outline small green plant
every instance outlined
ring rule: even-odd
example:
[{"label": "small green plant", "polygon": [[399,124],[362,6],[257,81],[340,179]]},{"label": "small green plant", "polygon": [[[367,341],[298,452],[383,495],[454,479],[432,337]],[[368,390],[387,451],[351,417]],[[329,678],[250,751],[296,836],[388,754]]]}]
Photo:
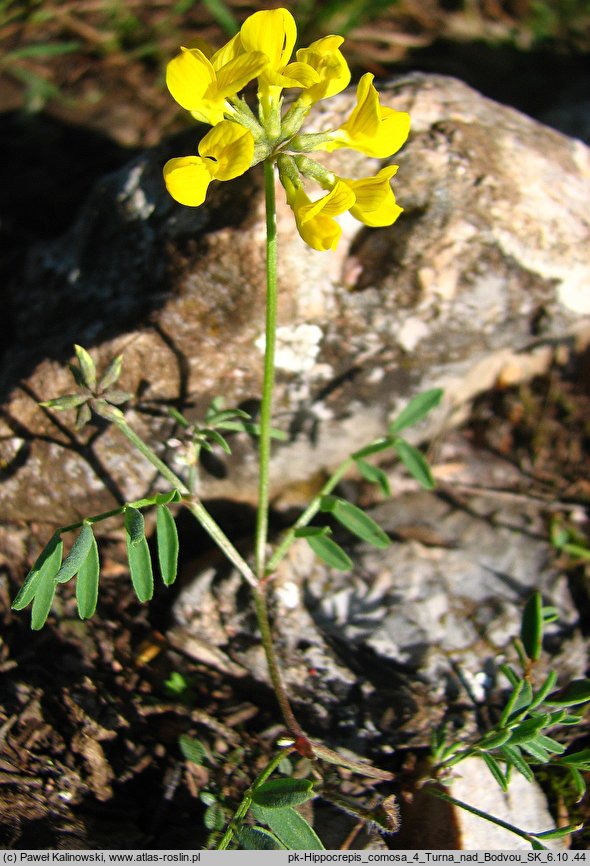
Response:
[{"label": "small green plant", "polygon": [[577,561],[585,562],[590,561],[590,542],[586,536],[577,528],[559,518],[555,518],[551,523],[550,532],[550,536],[551,542],[556,549],[566,555],[570,561],[576,562]]},{"label": "small green plant", "polygon": [[[590,771],[590,748],[569,753],[564,745],[552,735],[560,729],[580,725],[584,718],[579,712],[590,700],[590,679],[574,680],[562,688],[557,688],[557,673],[552,669],[536,684],[536,668],[541,657],[544,628],[558,617],[555,608],[543,606],[540,592],[534,592],[524,608],[520,638],[513,641],[520,668],[501,663],[500,668],[510,687],[509,696],[496,724],[473,743],[448,742],[448,732],[444,729],[435,731],[432,738],[432,771],[434,778],[444,781],[452,769],[469,757],[479,757],[502,789],[507,792],[512,772],[518,772],[532,783],[539,769],[566,775],[579,800],[585,794],[586,785],[583,773]],[[553,830],[537,832],[526,831],[493,817],[470,805],[457,801],[438,787],[426,787],[433,794],[503,827],[530,842],[534,849],[544,849],[543,841],[561,838],[578,829],[578,825],[570,825]]]}]

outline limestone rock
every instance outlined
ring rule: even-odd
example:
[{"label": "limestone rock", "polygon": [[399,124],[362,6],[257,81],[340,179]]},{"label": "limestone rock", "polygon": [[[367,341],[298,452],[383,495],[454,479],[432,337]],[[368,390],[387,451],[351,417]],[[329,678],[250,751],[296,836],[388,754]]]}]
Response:
[{"label": "limestone rock", "polygon": [[[427,436],[460,418],[465,402],[506,375],[514,379],[537,372],[549,363],[555,343],[587,339],[590,317],[590,216],[590,149],[480,95],[454,79],[414,74],[382,88],[384,104],[411,111],[412,136],[397,160],[396,193],[406,212],[393,228],[366,229],[347,215],[341,244],[336,254],[318,253],[302,244],[279,189],[280,315],[276,423],[288,432],[290,441],[273,449],[273,498],[323,475],[354,449],[383,432],[386,422],[416,392],[439,384],[447,390],[443,408],[415,436]],[[122,386],[137,395],[128,419],[147,440],[165,442],[176,432],[162,405],[171,402],[198,418],[214,395],[225,394],[228,404],[255,405],[260,393],[264,295],[264,222],[259,170],[216,188],[205,207],[192,210],[173,203],[162,188],[161,167],[167,157],[195,151],[196,131],[141,155],[125,169],[103,178],[69,232],[56,242],[40,244],[31,254],[14,290],[13,339],[0,383],[5,399],[0,439],[5,519],[54,523],[110,508],[116,500],[144,495],[155,475],[142,459],[131,454],[116,432],[101,425],[74,436],[64,427],[65,418],[39,409],[35,401],[68,392],[71,379],[62,366],[75,341],[88,347],[103,364],[120,351],[126,356]],[[202,496],[252,502],[255,497],[256,454],[248,436],[237,436],[232,461],[219,458],[214,474],[202,472]],[[354,106],[354,90],[319,105],[314,121],[319,129],[338,125]],[[377,162],[342,150],[325,161],[344,177],[374,173]]]},{"label": "limestone rock", "polygon": [[[508,688],[497,668],[501,662],[515,663],[512,641],[519,635],[523,606],[534,589],[542,592],[545,604],[557,607],[559,621],[547,628],[545,646],[562,683],[585,676],[587,651],[578,625],[579,615],[570,595],[567,579],[554,565],[555,557],[544,537],[543,515],[537,502],[515,496],[511,502],[481,493],[453,503],[448,492],[408,491],[368,511],[394,542],[388,549],[377,549],[358,542],[350,534],[334,529],[334,538],[347,549],[355,565],[352,572],[335,571],[317,559],[303,538],[296,541],[275,572],[271,596],[278,633],[278,649],[290,693],[317,725],[330,724],[358,750],[372,743],[428,745],[431,731],[453,703],[464,701],[489,706],[498,688]],[[196,562],[192,580],[187,567],[186,584],[172,606],[175,645],[186,645],[193,637],[210,644],[216,654],[225,653],[228,665],[237,663],[261,682],[269,682],[262,648],[254,638],[256,623],[243,579],[223,566],[201,569]],[[467,484],[514,489],[514,478],[507,462],[472,450],[460,434],[449,438],[444,455],[446,461],[461,466],[456,480]],[[543,681],[546,661],[537,663],[535,675]],[[394,469],[391,486],[396,490],[402,480]],[[464,730],[468,734],[476,716],[472,712]]]}]

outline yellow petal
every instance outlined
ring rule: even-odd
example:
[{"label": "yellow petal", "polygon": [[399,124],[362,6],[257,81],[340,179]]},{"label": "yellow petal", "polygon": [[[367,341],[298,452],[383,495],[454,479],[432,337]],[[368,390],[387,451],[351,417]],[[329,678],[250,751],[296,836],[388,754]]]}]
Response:
[{"label": "yellow petal", "polygon": [[199,49],[208,59],[212,60],[215,51],[213,47],[205,40],[199,37],[194,37],[188,42],[187,42],[185,47],[189,49]]},{"label": "yellow petal", "polygon": [[204,202],[208,186],[212,179],[212,175],[208,162],[196,156],[189,156],[180,158],[173,158],[166,162],[163,169],[165,183],[169,193],[175,200],[184,205],[191,206],[199,206]]},{"label": "yellow petal", "polygon": [[332,216],[323,214],[320,210],[313,210],[313,206],[303,189],[299,188],[295,190],[287,188],[287,199],[294,212],[297,228],[302,239],[311,247],[319,251],[326,251],[335,249],[341,236],[342,230]]},{"label": "yellow petal", "polygon": [[[312,67],[305,63],[299,62],[294,62],[287,65],[282,71],[279,77],[289,83],[283,83],[282,86],[289,87],[301,87],[308,88],[319,82],[319,75]],[[272,83],[278,83],[273,80]]]},{"label": "yellow petal", "polygon": [[371,227],[379,227],[391,225],[401,213],[403,209],[397,204],[390,183],[391,177],[396,173],[398,166],[389,166],[380,170],[376,176],[357,180],[344,179],[345,183],[351,188],[356,197],[355,205],[350,210],[351,214],[358,220]]},{"label": "yellow petal", "polygon": [[221,68],[217,74],[216,92],[220,98],[224,98],[235,95],[264,70],[268,62],[266,55],[258,51],[242,53],[232,59]]},{"label": "yellow petal", "polygon": [[277,9],[257,12],[247,18],[242,25],[240,32],[241,43],[247,51],[261,51],[268,57],[270,70],[281,70],[290,60],[296,40],[297,32],[295,20],[290,12],[282,7]]},{"label": "yellow petal", "polygon": [[216,51],[211,57],[212,64],[215,70],[219,70],[221,68],[240,54],[244,52],[239,33],[221,48]]},{"label": "yellow petal", "polygon": [[184,108],[190,111],[197,110],[205,94],[210,86],[215,80],[215,72],[209,60],[200,49],[190,49],[182,48],[180,53],[168,63],[166,73],[166,82],[169,90],[174,99]]},{"label": "yellow petal", "polygon": [[343,213],[354,205],[355,201],[355,194],[345,182],[339,179],[332,190],[326,195],[314,202],[310,202],[304,205],[300,205],[300,219],[304,222],[314,218],[319,214],[332,217]]},{"label": "yellow petal", "polygon": [[382,159],[390,156],[397,152],[405,142],[409,134],[410,118],[406,112],[400,112],[380,105],[378,93],[372,84],[373,74],[367,73],[360,79],[357,91],[357,105],[346,122],[332,134],[332,140],[316,148],[330,151],[345,147],[357,150],[366,155]]},{"label": "yellow petal", "polygon": [[334,219],[320,214],[312,220],[302,224],[296,222],[300,236],[309,246],[318,251],[328,251],[336,249],[342,233],[342,229]]},{"label": "yellow petal", "polygon": [[211,174],[215,179],[223,181],[232,179],[244,173],[251,165],[254,152],[254,139],[250,132],[235,122],[224,120],[212,128],[204,137],[199,144],[198,149],[200,155],[210,167]]},{"label": "yellow petal", "polygon": [[191,111],[192,116],[199,122],[213,126],[224,120],[226,107],[225,100],[221,99],[212,100],[204,99],[200,103],[198,109]]},{"label": "yellow petal", "polygon": [[317,40],[308,47],[297,51],[297,59],[315,69],[318,75],[319,82],[313,86],[309,87],[304,95],[304,99],[311,104],[321,99],[335,95],[347,87],[350,81],[351,74],[345,59],[339,49],[344,40],[341,36],[331,35]]}]

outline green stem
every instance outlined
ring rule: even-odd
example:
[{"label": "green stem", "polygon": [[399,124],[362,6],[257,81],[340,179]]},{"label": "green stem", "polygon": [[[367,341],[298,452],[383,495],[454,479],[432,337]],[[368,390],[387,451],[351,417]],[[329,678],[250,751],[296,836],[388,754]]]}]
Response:
[{"label": "green stem", "polygon": [[188,488],[180,478],[175,474],[133,430],[124,419],[116,419],[115,422],[120,430],[134,446],[160,473],[174,488],[179,490],[187,499],[185,504],[217,545],[252,587],[256,587],[258,582],[252,570],[198,498],[191,494]]},{"label": "green stem", "polygon": [[253,593],[256,615],[273,689],[286,725],[290,734],[294,737],[304,736],[301,728],[296,720],[290,704],[280,671],[272,637],[265,594],[263,589],[255,587]]},{"label": "green stem", "polygon": [[269,477],[272,409],[272,398],[274,381],[278,290],[276,216],[274,160],[267,159],[264,163],[266,218],[266,260],[267,282],[264,368],[260,417],[259,454],[259,490],[255,550],[256,573],[260,581],[265,575],[266,549],[268,531]]},{"label": "green stem", "polygon": [[458,807],[513,833],[518,836],[524,839],[531,844],[536,841],[534,834],[525,831],[511,824],[489,814],[451,796],[439,788],[432,785],[426,785],[423,790],[428,794]]},{"label": "green stem", "polygon": [[331,493],[346,474],[355,464],[355,459],[365,457],[387,449],[392,445],[388,439],[379,438],[348,457],[342,462],[293,525],[285,532],[281,541],[277,546],[266,567],[266,574],[270,575],[274,572],[295,539],[297,530],[308,525],[320,508],[322,498]]},{"label": "green stem", "polygon": [[257,788],[265,782],[291,749],[281,749],[281,750],[275,754],[267,766],[260,774],[246,791],[240,804],[228,826],[225,833],[217,847],[217,850],[226,850],[232,839],[236,825],[244,818],[252,802],[253,794]]}]

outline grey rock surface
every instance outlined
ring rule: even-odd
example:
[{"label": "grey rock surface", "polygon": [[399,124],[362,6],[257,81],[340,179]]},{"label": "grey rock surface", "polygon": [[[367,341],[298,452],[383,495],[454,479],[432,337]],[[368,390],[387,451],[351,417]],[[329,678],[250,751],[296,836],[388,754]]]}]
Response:
[{"label": "grey rock surface", "polygon": [[[451,78],[411,75],[382,88],[384,104],[411,111],[412,137],[397,159],[396,193],[406,212],[394,227],[370,231],[345,216],[342,242],[336,254],[316,253],[301,242],[279,189],[280,317],[276,422],[289,433],[289,442],[274,449],[272,495],[277,498],[333,468],[343,457],[383,431],[387,421],[414,393],[437,384],[447,389],[443,407],[415,436],[426,437],[463,417],[468,399],[498,382],[528,377],[549,364],[555,343],[585,341],[590,325],[590,149],[486,98]],[[199,417],[213,396],[224,393],[229,404],[255,403],[260,393],[264,296],[263,209],[259,172],[217,187],[204,208],[186,209],[169,200],[163,188],[160,169],[167,155],[193,152],[196,132],[145,154],[99,184],[71,230],[60,241],[38,245],[14,291],[14,344],[0,382],[5,398],[0,429],[4,514],[7,521],[34,520],[53,524],[110,508],[116,500],[142,497],[153,482],[153,473],[141,457],[131,456],[117,432],[100,426],[75,436],[64,427],[65,417],[40,410],[35,401],[66,393],[72,385],[63,364],[74,341],[87,346],[103,364],[120,351],[126,356],[122,386],[138,396],[128,413],[130,423],[151,442],[165,442],[176,431],[161,406],[171,402]],[[249,437],[235,437],[233,458],[202,478],[202,497],[254,502],[256,459]],[[318,108],[316,127],[337,126],[355,105],[351,89]],[[372,174],[379,165],[353,152],[341,151],[325,160],[343,176]]]},{"label": "grey rock surface", "polygon": [[[274,615],[278,630],[279,651],[291,693],[319,725],[331,723],[359,749],[372,742],[428,744],[432,726],[441,720],[451,703],[465,701],[489,706],[493,692],[508,685],[498,673],[498,664],[509,659],[515,664],[512,642],[519,633],[523,606],[535,588],[542,592],[545,604],[556,606],[560,620],[548,628],[545,646],[563,682],[586,675],[586,646],[578,626],[579,615],[571,597],[566,576],[559,572],[543,526],[544,513],[538,502],[518,497],[506,501],[485,493],[452,499],[452,483],[437,492],[418,491],[406,482],[407,490],[368,511],[394,542],[386,549],[374,549],[343,531],[333,536],[348,549],[355,566],[352,572],[335,571],[317,559],[303,538],[296,541],[280,564],[273,582]],[[227,666],[237,664],[263,682],[269,682],[263,652],[254,636],[256,626],[242,578],[222,567],[200,570],[196,563],[194,573],[176,599],[173,609],[175,642],[195,637],[225,654]],[[460,466],[454,481],[486,486],[493,478],[509,490],[518,473],[505,461],[473,450],[459,433],[445,444],[444,460]],[[394,491],[405,483],[396,470],[391,473]],[[542,678],[546,672],[540,662],[536,675]],[[197,650],[194,657],[208,658]]]}]

